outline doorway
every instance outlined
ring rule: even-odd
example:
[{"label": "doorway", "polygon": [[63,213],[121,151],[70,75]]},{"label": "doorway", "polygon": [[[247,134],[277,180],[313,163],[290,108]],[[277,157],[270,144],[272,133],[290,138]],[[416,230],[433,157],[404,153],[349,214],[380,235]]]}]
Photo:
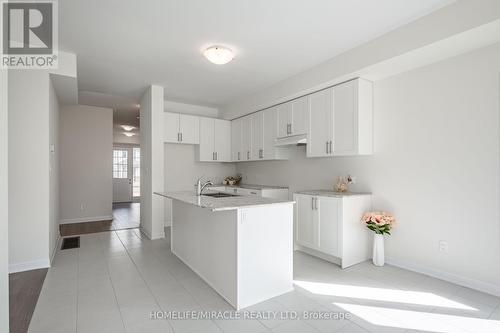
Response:
[{"label": "doorway", "polygon": [[140,146],[115,146],[113,150],[113,203],[123,203],[140,202]]},{"label": "doorway", "polygon": [[133,228],[139,227],[140,221],[140,161],[141,155],[140,146],[136,145],[115,145],[113,149],[113,220],[110,227],[115,230]]}]

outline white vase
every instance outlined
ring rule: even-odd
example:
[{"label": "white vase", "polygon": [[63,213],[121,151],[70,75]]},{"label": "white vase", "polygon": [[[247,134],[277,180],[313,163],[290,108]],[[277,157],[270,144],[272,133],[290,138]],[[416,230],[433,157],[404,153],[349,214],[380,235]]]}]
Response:
[{"label": "white vase", "polygon": [[376,234],[375,232],[374,236],[373,249],[373,264],[376,266],[383,266],[384,264],[384,236],[381,234]]}]

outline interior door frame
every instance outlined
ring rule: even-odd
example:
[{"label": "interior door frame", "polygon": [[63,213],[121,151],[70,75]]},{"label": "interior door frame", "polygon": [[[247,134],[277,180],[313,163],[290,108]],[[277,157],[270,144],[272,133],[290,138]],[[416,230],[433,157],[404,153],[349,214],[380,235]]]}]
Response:
[{"label": "interior door frame", "polygon": [[[139,148],[140,150],[140,144],[117,143],[113,143],[113,150],[118,149],[127,149],[128,153],[127,154],[127,179],[129,180],[130,184],[130,201],[126,201],[129,202],[140,202],[140,196],[138,197],[134,197],[133,188],[133,149],[135,148]],[[113,202],[115,203],[114,199],[113,197]]]}]

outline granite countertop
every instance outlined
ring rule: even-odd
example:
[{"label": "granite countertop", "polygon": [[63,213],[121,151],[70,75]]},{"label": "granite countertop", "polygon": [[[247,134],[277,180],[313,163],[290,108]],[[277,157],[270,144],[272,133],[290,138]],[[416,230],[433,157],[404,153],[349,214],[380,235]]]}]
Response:
[{"label": "granite countertop", "polygon": [[371,195],[371,193],[367,192],[337,192],[330,190],[306,190],[302,191],[298,191],[294,193],[298,194],[302,194],[318,196],[335,197],[357,196],[367,195]]},{"label": "granite countertop", "polygon": [[261,185],[253,184],[244,184],[232,185],[216,184],[218,185],[213,185],[213,187],[221,187],[236,188],[240,188],[256,190],[275,189],[288,189],[288,187],[280,186]]},{"label": "granite countertop", "polygon": [[[234,210],[244,208],[277,204],[289,204],[294,203],[294,201],[288,200],[282,200],[267,198],[256,196],[235,196],[216,198],[208,196],[197,196],[194,191],[178,191],[174,192],[155,192],[153,193],[167,198],[181,201],[198,207],[211,209],[213,211],[219,211]],[[217,193],[213,191],[207,191],[203,193]]]}]

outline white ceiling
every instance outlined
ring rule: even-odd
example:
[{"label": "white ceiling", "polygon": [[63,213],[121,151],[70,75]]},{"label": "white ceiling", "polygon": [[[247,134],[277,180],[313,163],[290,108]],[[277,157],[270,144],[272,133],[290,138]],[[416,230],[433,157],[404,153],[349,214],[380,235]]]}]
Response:
[{"label": "white ceiling", "polygon": [[[78,57],[78,80],[80,90],[129,97],[136,102],[149,83],[164,86],[166,99],[211,106],[220,106],[258,91],[325,61],[344,51],[352,48],[431,12],[454,1],[448,0],[302,0],[149,0],[145,1],[65,0],[59,2],[59,16],[60,46],[62,50],[76,53]],[[200,52],[210,44],[222,44],[236,50],[236,58],[227,65],[219,66],[209,63]]]}]

